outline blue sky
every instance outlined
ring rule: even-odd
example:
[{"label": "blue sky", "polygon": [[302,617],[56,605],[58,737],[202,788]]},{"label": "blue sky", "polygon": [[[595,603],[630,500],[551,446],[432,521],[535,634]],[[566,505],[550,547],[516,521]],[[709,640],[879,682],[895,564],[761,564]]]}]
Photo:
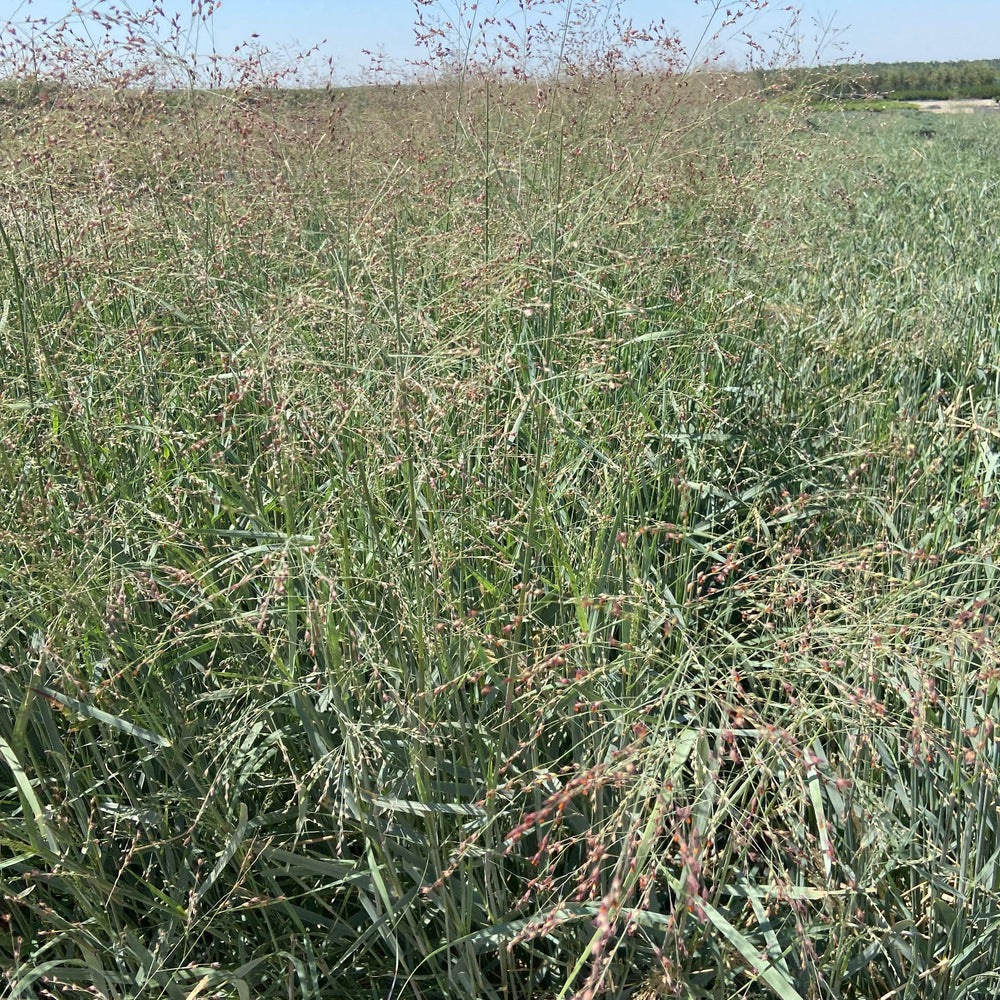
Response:
[{"label": "blue sky", "polygon": [[[1000,0],[910,0],[906,2],[879,2],[875,0],[840,0],[836,2],[799,1],[802,16],[799,28],[805,54],[815,51],[814,38],[825,37],[824,62],[848,55],[873,61],[1000,58]],[[298,51],[325,40],[324,53],[332,58],[337,76],[344,80],[354,77],[366,61],[362,49],[380,50],[401,66],[413,55],[413,0],[221,0],[213,19],[214,45],[223,54],[254,33],[275,53]],[[638,24],[661,18],[678,31],[688,47],[695,46],[715,0],[622,0],[621,11]],[[34,0],[18,4],[0,0],[0,18],[19,22],[26,15],[51,17],[68,12],[72,0]],[[771,0],[769,12],[758,16],[750,31],[767,45],[766,36],[787,21],[787,0]],[[736,39],[724,39],[721,44],[732,61],[741,61],[742,51]],[[190,11],[188,0],[165,0],[165,11]],[[454,12],[457,0],[440,0],[439,8]],[[76,0],[82,8],[93,6],[96,0]],[[141,0],[132,0],[135,10],[149,5]],[[484,10],[497,0],[480,0]],[[516,9],[516,0],[506,0],[508,7]]]}]

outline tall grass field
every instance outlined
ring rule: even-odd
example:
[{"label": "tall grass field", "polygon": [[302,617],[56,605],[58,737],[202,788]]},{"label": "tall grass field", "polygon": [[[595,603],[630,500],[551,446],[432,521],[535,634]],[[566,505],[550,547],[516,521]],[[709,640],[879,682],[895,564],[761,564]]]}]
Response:
[{"label": "tall grass field", "polygon": [[565,998],[986,998],[1000,995],[1000,653],[997,642],[1000,481],[1000,122],[989,116],[827,110],[716,69],[588,59],[569,20],[553,34],[562,62],[545,78],[475,60],[415,84],[305,90],[247,76],[241,86],[155,85],[124,72],[77,82],[22,72],[0,88],[0,992],[11,998],[186,1000],[553,1000]]}]

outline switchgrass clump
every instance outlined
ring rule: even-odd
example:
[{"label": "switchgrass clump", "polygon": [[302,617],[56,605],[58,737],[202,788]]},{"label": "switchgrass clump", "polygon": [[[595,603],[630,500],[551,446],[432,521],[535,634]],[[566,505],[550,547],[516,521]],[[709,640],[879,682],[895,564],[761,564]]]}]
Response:
[{"label": "switchgrass clump", "polygon": [[[911,115],[854,115],[762,100],[739,75],[687,70],[676,40],[556,9],[562,19],[512,28],[487,17],[415,82],[336,91],[251,86],[250,72],[164,89],[160,41],[146,68],[60,61],[3,104],[0,455],[0,683],[9,712],[0,717],[0,964],[11,996],[204,997],[989,996],[995,991],[997,886],[995,567],[1000,377],[996,222],[988,210],[1000,160],[992,122]],[[445,28],[422,3],[422,30],[435,48]]]}]

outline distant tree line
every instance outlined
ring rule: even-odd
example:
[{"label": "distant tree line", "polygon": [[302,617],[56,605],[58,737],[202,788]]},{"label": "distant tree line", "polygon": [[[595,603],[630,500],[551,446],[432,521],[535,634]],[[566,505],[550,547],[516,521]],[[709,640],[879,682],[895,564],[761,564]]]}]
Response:
[{"label": "distant tree line", "polygon": [[969,98],[1000,99],[1000,59],[971,61],[871,63],[762,72],[760,82],[766,86],[809,88],[822,98],[855,98],[867,96],[877,96],[898,100]]}]

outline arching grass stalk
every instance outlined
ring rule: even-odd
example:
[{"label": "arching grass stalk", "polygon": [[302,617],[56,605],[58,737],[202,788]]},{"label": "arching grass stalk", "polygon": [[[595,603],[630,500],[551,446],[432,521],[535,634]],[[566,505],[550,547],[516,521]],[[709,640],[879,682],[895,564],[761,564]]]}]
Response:
[{"label": "arching grass stalk", "polygon": [[508,673],[505,684],[503,724],[503,743],[509,751],[513,750],[511,734],[513,722],[514,691],[516,682],[518,655],[523,650],[525,658],[531,654],[524,640],[526,624],[527,604],[531,590],[532,565],[536,555],[536,528],[540,504],[542,499],[546,451],[548,447],[549,425],[550,419],[548,401],[542,398],[537,386],[532,385],[534,419],[531,438],[534,448],[531,487],[527,510],[527,518],[522,545],[520,565],[520,592],[518,600],[515,635],[516,639],[511,656],[508,661]]},{"label": "arching grass stalk", "polygon": [[[3,242],[14,282],[23,361],[23,368],[27,391],[30,415],[28,422],[36,427],[39,416],[36,383],[37,375],[29,339],[30,333],[36,326],[27,284],[5,225],[0,220],[0,238]],[[44,478],[41,464],[36,459],[34,466],[40,496],[44,491]]]}]

